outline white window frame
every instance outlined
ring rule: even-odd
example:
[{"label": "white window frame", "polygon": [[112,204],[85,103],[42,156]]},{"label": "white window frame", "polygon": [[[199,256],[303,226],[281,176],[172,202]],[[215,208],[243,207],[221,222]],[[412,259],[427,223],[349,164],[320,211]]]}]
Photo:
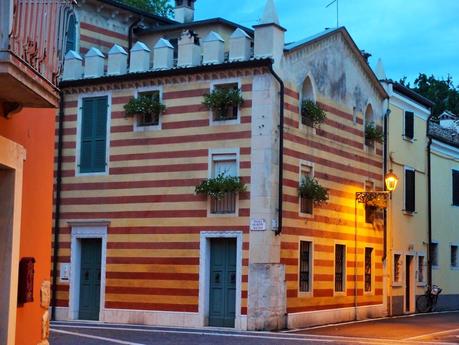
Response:
[{"label": "white window frame", "polygon": [[[336,296],[347,296],[347,245],[345,242],[339,241],[335,241],[333,247],[333,295]],[[336,276],[336,246],[338,245],[343,245],[344,247],[343,268],[343,291],[336,291],[336,280],[335,282]]]},{"label": "white window frame", "polygon": [[[210,149],[208,159],[208,177],[209,179],[214,177],[213,174],[214,163],[213,158],[214,155],[223,155],[221,154],[235,155],[236,165],[236,176],[240,176],[240,148],[221,148],[219,149]],[[230,213],[223,214],[219,214],[211,213],[211,200],[209,196],[207,199],[207,217],[237,217],[239,213],[239,193],[237,193],[236,198],[235,213],[230,214]]]},{"label": "white window frame", "polygon": [[[208,111],[209,115],[209,122],[210,126],[231,125],[240,124],[241,122],[241,116],[242,114],[241,107],[238,107],[238,110],[237,119],[226,120],[218,121],[214,121],[213,116],[213,114],[211,110]],[[221,79],[216,81],[212,81],[210,87],[210,92],[212,92],[215,88],[216,87],[223,85],[230,84],[237,84],[242,93],[241,87],[242,83],[240,78],[230,78],[226,79]]]},{"label": "white window frame", "polygon": [[[410,143],[414,143],[416,141],[415,136],[416,132],[415,129],[415,123],[416,113],[414,110],[410,110],[402,109],[403,113],[402,120],[403,121],[402,128],[402,139]],[[405,136],[406,118],[406,112],[413,112],[413,138],[409,138]]]},{"label": "white window frame", "polygon": [[[311,170],[311,177],[314,178],[315,174],[315,167],[313,162],[302,160],[300,160],[299,165],[299,177],[298,181],[300,185],[302,175],[303,167],[309,167]],[[298,196],[298,213],[300,217],[307,218],[313,218],[314,216],[314,204],[313,202],[312,213],[310,214],[301,212],[301,198],[302,197]]]},{"label": "white window frame", "polygon": [[[435,266],[432,261],[432,256],[430,259],[432,263],[432,269],[439,269],[440,267],[440,257],[439,242],[434,240],[432,240],[431,243],[435,245],[436,245],[436,250],[437,254],[436,256],[437,260],[437,264]],[[429,248],[430,255],[432,253],[431,248]]]},{"label": "white window frame", "polygon": [[[136,132],[141,132],[158,131],[162,129],[163,115],[164,114],[160,114],[159,116],[158,125],[142,126],[139,125],[139,120],[137,116],[134,116],[133,123],[133,131]],[[163,98],[163,87],[161,86],[150,86],[146,87],[143,87],[136,89],[134,93],[134,97],[136,98],[142,93],[158,91],[159,93],[159,101],[162,102]]]},{"label": "white window frame", "polygon": [[[416,169],[412,167],[408,166],[404,166],[403,187],[403,214],[411,216],[417,214],[416,207]],[[406,195],[407,191],[406,184],[406,171],[413,171],[414,173],[414,178],[415,184],[414,189],[415,187],[414,194],[414,202],[415,208],[414,206],[414,211],[407,211],[406,206]]]},{"label": "white window frame", "polygon": [[[112,103],[112,91],[102,91],[100,92],[95,92],[89,93],[79,94],[77,102],[77,118],[76,139],[76,143],[75,176],[105,176],[109,175],[110,155],[110,141],[111,125]],[[95,172],[81,173],[79,168],[81,156],[81,134],[82,116],[83,108],[82,110],[83,102],[84,97],[85,98],[102,97],[107,95],[107,104],[106,145],[106,162],[105,171],[99,172]]]},{"label": "white window frame", "polygon": [[[459,243],[453,243],[455,242],[451,243],[450,244],[450,261],[449,265],[451,270],[459,270]],[[451,260],[452,248],[454,245],[457,249],[456,250],[456,266],[452,266],[451,264]]]},{"label": "white window frame", "polygon": [[[427,264],[427,257],[425,253],[423,252],[418,252],[416,256],[416,285],[419,287],[425,287],[426,285],[426,275],[428,267]],[[419,281],[419,258],[422,257],[423,257],[424,264],[423,265],[423,280],[421,281]]]},{"label": "white window frame", "polygon": [[[376,294],[375,293],[375,251],[376,251],[375,247],[369,244],[365,244],[363,248],[364,248],[363,267],[363,291],[364,295],[368,295],[368,296]],[[365,291],[365,252],[366,248],[370,248],[372,249],[371,254],[371,290],[369,291]]]},{"label": "white window frame", "polygon": [[[392,268],[391,266],[392,286],[395,287],[402,287],[403,285],[403,279],[404,275],[403,262],[404,255],[403,253],[398,251],[394,251],[392,255]],[[399,280],[395,280],[395,256],[398,255],[399,257]]]},{"label": "white window frame", "polygon": [[[313,265],[314,259],[314,250],[315,246],[314,243],[314,239],[310,237],[298,236],[298,263],[297,270],[298,274],[297,285],[298,297],[303,298],[313,298],[314,282],[314,263]],[[301,242],[310,242],[310,256],[309,260],[310,266],[309,272],[310,276],[309,279],[309,283],[310,291],[300,291],[300,266],[301,256],[300,252],[301,246]]]},{"label": "white window frame", "polygon": [[304,99],[303,90],[303,85],[307,78],[310,80],[312,87],[313,98],[311,99],[317,106],[317,96],[316,89],[317,89],[314,78],[313,77],[310,73],[308,73],[303,80],[298,89],[299,91],[298,119],[299,125],[300,130],[304,130],[309,134],[316,135],[316,129],[315,127],[311,127],[303,124],[301,118],[301,113],[302,103]]}]

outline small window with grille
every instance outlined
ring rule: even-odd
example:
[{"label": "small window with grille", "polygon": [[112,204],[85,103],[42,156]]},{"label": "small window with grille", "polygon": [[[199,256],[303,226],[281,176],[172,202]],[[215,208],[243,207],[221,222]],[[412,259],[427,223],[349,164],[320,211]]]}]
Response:
[{"label": "small window with grille", "polygon": [[424,281],[425,272],[424,270],[425,264],[424,260],[425,260],[424,256],[418,256],[418,283],[423,283]]},{"label": "small window with grille", "polygon": [[[159,120],[160,114],[147,113],[144,113],[137,115],[136,124],[137,127],[143,127],[158,126],[159,124]],[[157,101],[160,101],[160,92],[157,90],[152,90],[154,91],[140,92],[138,93],[138,97],[143,96],[143,97],[147,97],[153,99]]]},{"label": "small window with grille", "polygon": [[431,244],[430,252],[431,258],[431,262],[432,266],[438,267],[439,263],[438,258],[438,243],[434,243],[436,242],[432,243]]},{"label": "small window with grille", "polygon": [[365,275],[364,280],[365,278],[365,292],[371,292],[372,290],[372,258],[373,248],[366,247],[365,250],[365,264],[364,271]]},{"label": "small window with grille", "polygon": [[336,244],[335,247],[335,292],[344,292],[345,286],[345,245],[340,244]]},{"label": "small window with grille", "polygon": [[[237,176],[237,157],[235,153],[229,153],[225,154],[212,154],[212,179],[220,175],[229,176]],[[232,214],[236,213],[236,202],[237,194],[234,192],[227,192],[223,198],[219,199],[214,198],[210,198],[210,212],[213,214]]]},{"label": "small window with grille", "polygon": [[459,267],[458,260],[458,246],[456,245],[451,245],[451,267],[453,268],[457,268]]},{"label": "small window with grille", "polygon": [[400,272],[401,264],[401,255],[399,254],[394,254],[393,269],[393,279],[394,283],[400,283],[401,281],[401,276]]},{"label": "small window with grille", "polygon": [[311,292],[311,264],[312,246],[312,242],[308,241],[300,241],[300,252],[299,283],[299,292]]},{"label": "small window with grille", "polygon": [[[300,213],[304,215],[312,215],[313,213],[313,200],[305,197],[300,196],[299,198],[300,206]],[[300,176],[300,185],[307,177],[312,178],[313,178],[313,169],[312,165],[302,164],[301,163]]]}]

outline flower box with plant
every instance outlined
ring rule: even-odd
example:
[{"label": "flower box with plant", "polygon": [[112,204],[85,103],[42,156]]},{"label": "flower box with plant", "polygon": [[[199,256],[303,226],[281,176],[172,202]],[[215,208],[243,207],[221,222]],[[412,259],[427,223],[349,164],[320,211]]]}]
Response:
[{"label": "flower box with plant", "polygon": [[217,87],[209,94],[204,95],[204,100],[202,104],[206,106],[213,113],[214,121],[221,121],[228,120],[237,119],[237,112],[239,107],[243,104],[244,100],[242,97],[240,89],[236,88]]},{"label": "flower box with plant", "polygon": [[320,185],[318,181],[314,178],[306,176],[301,182],[298,188],[298,195],[302,198],[312,200],[315,206],[320,206],[327,202],[329,198],[328,190],[324,187]]},{"label": "flower box with plant", "polygon": [[384,139],[384,134],[382,129],[380,126],[376,126],[374,122],[369,122],[365,127],[365,142],[367,146],[373,146],[374,142],[377,142],[382,143]]},{"label": "flower box with plant", "polygon": [[159,122],[159,116],[165,111],[166,107],[161,103],[159,99],[159,95],[141,95],[136,98],[131,98],[129,102],[123,106],[124,108],[126,116],[137,116],[139,119],[139,123],[145,125],[157,125]]},{"label": "flower box with plant", "polygon": [[316,128],[320,127],[320,124],[324,122],[326,118],[326,112],[320,108],[316,103],[311,100],[304,100],[301,105],[301,118],[302,124],[312,127]]},{"label": "flower box with plant", "polygon": [[204,180],[200,184],[195,187],[195,194],[205,194],[211,198],[211,213],[235,213],[236,198],[236,194],[242,192],[246,191],[246,187],[239,177],[233,176],[228,176],[222,173],[217,176],[217,177]]}]

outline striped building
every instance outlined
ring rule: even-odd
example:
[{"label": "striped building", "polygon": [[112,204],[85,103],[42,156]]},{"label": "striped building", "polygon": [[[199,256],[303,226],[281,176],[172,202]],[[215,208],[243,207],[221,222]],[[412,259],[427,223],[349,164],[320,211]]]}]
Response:
[{"label": "striped building", "polygon": [[[176,16],[184,23],[171,23],[163,19],[134,31],[131,44],[114,40],[114,32],[82,20],[78,26],[81,40],[80,53],[86,53],[85,62],[73,48],[68,52],[61,85],[64,95],[56,138],[56,201],[55,258],[60,266],[54,286],[56,291],[55,315],[57,319],[91,319],[112,322],[191,326],[223,326],[255,330],[289,328],[386,314],[386,302],[383,291],[384,231],[379,213],[356,202],[355,192],[382,189],[383,171],[382,145],[365,139],[365,127],[372,122],[378,127],[382,124],[386,94],[345,28],[329,30],[299,42],[287,44],[272,1],[268,1],[261,22],[252,30],[219,18],[193,22],[194,1],[176,1]],[[246,191],[226,196],[221,203],[195,192],[195,187],[205,179],[217,177],[221,173],[239,177],[246,187]],[[204,95],[221,88],[238,88],[244,102],[223,120],[217,117],[203,105]],[[126,116],[124,105],[139,95],[157,97],[167,108],[155,121]],[[298,196],[299,184],[312,177],[328,190],[329,200],[320,206]],[[325,121],[315,129],[302,116],[302,103],[308,99],[326,112]],[[130,9],[94,0],[78,10],[76,17],[87,18],[85,6],[93,5],[115,18],[118,11]],[[122,47],[129,49],[130,66],[126,69],[127,57]],[[98,47],[89,49],[95,42],[87,37],[99,37]]]}]

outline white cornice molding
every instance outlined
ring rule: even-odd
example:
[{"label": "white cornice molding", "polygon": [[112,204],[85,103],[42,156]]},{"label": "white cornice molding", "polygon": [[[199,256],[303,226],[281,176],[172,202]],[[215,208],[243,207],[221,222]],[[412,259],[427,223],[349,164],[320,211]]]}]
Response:
[{"label": "white cornice molding", "polygon": [[434,139],[433,138],[431,147],[432,153],[437,153],[446,156],[450,157],[452,159],[458,160],[459,158],[459,148],[440,141]]}]

